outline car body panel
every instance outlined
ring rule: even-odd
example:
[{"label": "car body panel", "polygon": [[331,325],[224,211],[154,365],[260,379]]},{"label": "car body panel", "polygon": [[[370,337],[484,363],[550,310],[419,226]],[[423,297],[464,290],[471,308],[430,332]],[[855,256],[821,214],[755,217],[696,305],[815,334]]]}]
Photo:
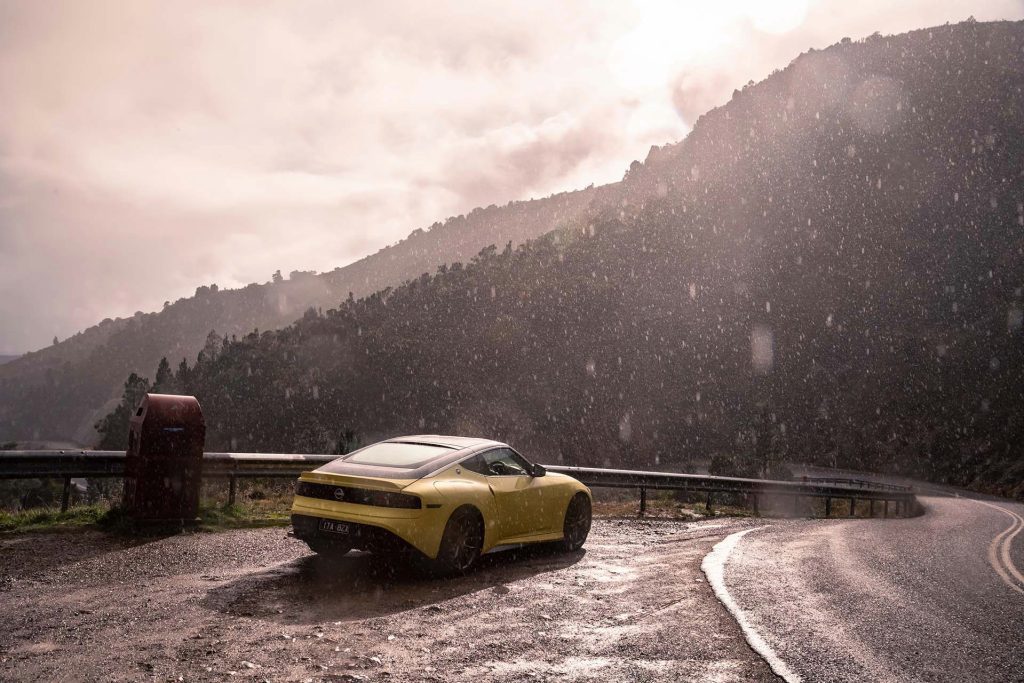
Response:
[{"label": "car body panel", "polygon": [[509,447],[493,440],[430,436],[400,437],[403,441],[433,443],[427,439],[447,439],[446,443],[461,445],[458,459],[445,455],[441,466],[417,479],[401,478],[411,470],[397,470],[398,477],[390,479],[379,475],[375,467],[374,476],[357,476],[356,470],[334,460],[329,466],[344,473],[325,472],[323,468],[302,474],[298,481],[385,491],[399,491],[403,494],[418,496],[421,508],[395,508],[295,495],[292,514],[380,527],[398,537],[429,558],[436,559],[448,519],[456,509],[468,505],[476,509],[484,520],[484,539],[482,553],[499,546],[558,540],[562,538],[565,512],[572,497],[580,492],[590,497],[589,489],[571,476],[553,473],[537,476],[526,474],[484,476],[462,466],[462,462],[487,449]]}]

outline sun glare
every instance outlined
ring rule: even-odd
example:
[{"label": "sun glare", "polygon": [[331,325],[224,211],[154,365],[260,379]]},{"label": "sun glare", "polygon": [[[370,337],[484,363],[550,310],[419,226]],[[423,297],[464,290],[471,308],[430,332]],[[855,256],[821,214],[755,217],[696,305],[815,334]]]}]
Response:
[{"label": "sun glare", "polygon": [[716,57],[739,39],[744,29],[751,27],[766,33],[781,34],[797,28],[804,20],[807,10],[807,0],[775,0],[768,2],[753,0],[713,3],[699,2],[675,2],[671,0],[637,0],[635,7],[636,22],[615,44],[611,52],[610,69],[620,86],[637,93],[668,85],[682,69]]},{"label": "sun glare", "polygon": [[755,0],[751,0],[745,4],[745,13],[750,20],[757,29],[767,33],[780,34],[793,30],[802,24],[807,14],[808,4],[807,0],[773,0],[769,2]]}]

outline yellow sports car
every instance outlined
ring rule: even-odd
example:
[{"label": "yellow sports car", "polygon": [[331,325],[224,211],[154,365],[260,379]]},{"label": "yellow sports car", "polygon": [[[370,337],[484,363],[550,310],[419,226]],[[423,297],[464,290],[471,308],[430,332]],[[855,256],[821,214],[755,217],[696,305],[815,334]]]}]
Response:
[{"label": "yellow sports car", "polygon": [[399,437],[371,445],[341,457],[314,471],[300,475],[292,509],[293,534],[307,543],[317,554],[341,555],[354,548],[373,552],[390,553],[412,550],[444,574],[468,570],[481,554],[502,546],[558,541],[566,551],[581,548],[590,530],[592,497],[588,488],[569,476],[547,472],[541,465],[532,464],[506,444],[483,439],[432,435]]}]

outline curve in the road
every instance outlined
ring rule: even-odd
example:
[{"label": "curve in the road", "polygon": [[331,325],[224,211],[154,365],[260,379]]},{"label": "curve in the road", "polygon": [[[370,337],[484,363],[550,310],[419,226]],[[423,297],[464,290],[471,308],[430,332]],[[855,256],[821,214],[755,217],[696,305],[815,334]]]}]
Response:
[{"label": "curve in the road", "polygon": [[1019,593],[1024,594],[1024,575],[1016,567],[1011,556],[1011,549],[1014,538],[1024,529],[1024,518],[1017,514],[1000,506],[985,501],[977,500],[975,502],[1000,511],[1010,517],[1012,521],[1010,526],[994,538],[989,546],[988,556],[989,562],[1000,577],[1009,587]]},{"label": "curve in the road", "polygon": [[724,605],[739,625],[747,642],[754,651],[765,660],[774,673],[788,683],[801,683],[802,677],[792,671],[751,624],[746,615],[733,598],[726,587],[724,577],[725,567],[730,555],[743,536],[764,526],[744,530],[731,534],[714,546],[712,550],[702,561],[701,568],[719,601]]},{"label": "curve in the road", "polygon": [[747,621],[791,669],[807,680],[855,683],[867,680],[907,683],[977,683],[981,681],[1024,681],[1024,648],[1020,648],[1020,634],[1024,632],[1024,594],[1021,590],[1021,541],[1024,537],[1024,507],[1009,501],[985,501],[964,497],[924,497],[925,516],[886,520],[804,520],[774,523],[736,542],[724,571],[730,594]]}]

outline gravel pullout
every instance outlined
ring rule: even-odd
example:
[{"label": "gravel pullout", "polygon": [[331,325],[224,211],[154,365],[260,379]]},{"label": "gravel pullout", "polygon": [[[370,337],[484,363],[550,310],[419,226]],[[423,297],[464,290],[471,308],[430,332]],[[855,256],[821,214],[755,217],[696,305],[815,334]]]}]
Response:
[{"label": "gravel pullout", "polygon": [[750,650],[735,622],[716,599],[701,574],[700,561],[724,535],[752,526],[746,519],[690,522],[597,519],[585,550],[570,555],[541,548],[490,555],[467,577],[436,581],[390,567],[371,556],[354,554],[334,564],[315,556],[279,528],[182,535],[134,542],[93,532],[0,535],[0,680],[205,681],[563,681],[776,681],[769,667]]}]

